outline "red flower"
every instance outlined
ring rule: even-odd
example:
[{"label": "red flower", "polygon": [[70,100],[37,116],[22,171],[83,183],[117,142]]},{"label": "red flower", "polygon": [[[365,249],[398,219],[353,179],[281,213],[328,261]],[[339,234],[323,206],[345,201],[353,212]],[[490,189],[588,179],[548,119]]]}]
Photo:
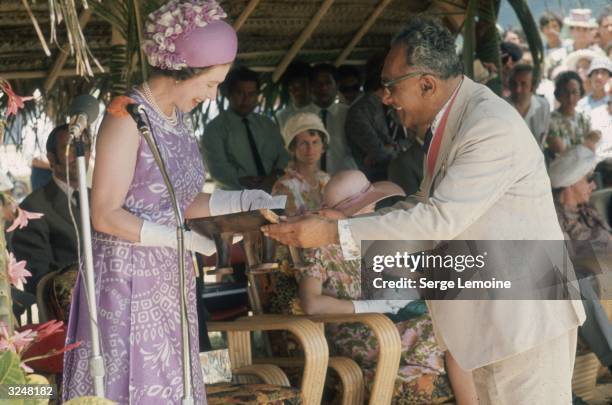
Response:
[{"label": "red flower", "polygon": [[51,320],[39,325],[34,329],[37,333],[37,337],[36,342],[40,341],[53,334],[64,326],[63,321],[55,320]]},{"label": "red flower", "polygon": [[0,80],[0,90],[6,94],[8,98],[7,109],[7,117],[11,115],[16,115],[18,110],[24,107],[24,102],[35,98],[31,96],[25,97],[19,96],[15,94],[9,82],[5,80]]},{"label": "red flower", "polygon": [[114,116],[119,117],[125,117],[129,116],[127,109],[127,105],[134,103],[136,101],[126,96],[116,96],[111,102],[107,108],[107,112],[108,112]]}]

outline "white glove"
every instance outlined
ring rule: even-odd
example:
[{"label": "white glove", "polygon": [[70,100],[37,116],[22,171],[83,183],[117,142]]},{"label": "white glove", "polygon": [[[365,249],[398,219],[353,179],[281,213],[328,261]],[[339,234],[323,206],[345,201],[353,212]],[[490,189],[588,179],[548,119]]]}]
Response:
[{"label": "white glove", "polygon": [[285,208],[287,196],[274,196],[274,197],[262,190],[252,190],[230,191],[215,189],[209,200],[209,210],[211,216],[223,215],[266,208],[270,209]]},{"label": "white glove", "polygon": [[354,313],[391,313],[395,314],[401,310],[405,306],[413,300],[359,300],[357,301],[352,301],[354,308]]},{"label": "white glove", "polygon": [[[178,243],[176,229],[171,227],[144,220],[140,233],[140,245],[145,246],[167,247],[177,249]],[[216,249],[214,241],[191,231],[184,231],[184,242],[186,250],[193,251],[209,256],[215,253]]]}]

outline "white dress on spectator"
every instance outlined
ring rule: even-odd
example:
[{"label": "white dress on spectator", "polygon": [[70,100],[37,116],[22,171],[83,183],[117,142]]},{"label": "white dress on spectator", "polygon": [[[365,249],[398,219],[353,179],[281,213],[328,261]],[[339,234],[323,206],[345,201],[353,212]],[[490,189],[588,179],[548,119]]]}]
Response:
[{"label": "white dress on spectator", "polygon": [[610,99],[609,95],[606,95],[602,98],[598,100],[594,100],[591,93],[578,101],[576,106],[576,110],[590,115],[593,110],[599,107],[606,105]]},{"label": "white dress on spectator", "polygon": [[598,160],[604,160],[602,159],[612,158],[612,114],[608,105],[603,105],[596,108],[591,111],[591,128],[601,131],[601,139],[597,146],[597,150],[596,151]]},{"label": "white dress on spectator", "polygon": [[541,148],[543,147],[544,140],[549,128],[551,113],[548,101],[542,96],[532,95],[530,105],[526,115],[523,117],[528,126]]}]

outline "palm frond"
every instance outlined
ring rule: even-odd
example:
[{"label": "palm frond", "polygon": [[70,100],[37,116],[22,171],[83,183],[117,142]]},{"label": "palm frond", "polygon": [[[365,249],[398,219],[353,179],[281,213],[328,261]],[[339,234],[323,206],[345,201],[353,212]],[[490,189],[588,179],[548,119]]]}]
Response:
[{"label": "palm frond", "polygon": [[[501,72],[500,45],[500,38],[496,26],[496,22],[500,7],[500,0],[489,0],[480,2],[478,11],[479,19],[476,29],[477,34],[476,51],[476,55],[482,62],[491,63],[496,67],[497,72]],[[487,82],[487,86],[498,95],[502,94],[503,85],[499,75]]]},{"label": "palm frond", "polygon": [[509,3],[513,8],[525,34],[533,60],[534,68],[533,78],[536,85],[539,80],[542,69],[544,57],[544,48],[538,27],[525,0],[508,0]]}]

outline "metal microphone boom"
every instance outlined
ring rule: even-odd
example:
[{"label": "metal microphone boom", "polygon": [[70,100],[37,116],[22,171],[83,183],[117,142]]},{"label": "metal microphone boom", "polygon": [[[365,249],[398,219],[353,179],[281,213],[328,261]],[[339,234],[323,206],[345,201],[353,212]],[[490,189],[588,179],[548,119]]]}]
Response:
[{"label": "metal microphone boom", "polygon": [[154,137],[149,127],[142,117],[146,114],[143,106],[139,104],[130,104],[126,107],[128,112],[136,122],[139,131],[146,141],[161,172],[165,184],[169,192],[176,221],[178,248],[179,280],[181,319],[182,352],[183,366],[183,394],[182,405],[190,405],[194,404],[191,380],[191,358],[186,301],[185,274],[184,218],[180,210],[177,198],[165,165]]}]

